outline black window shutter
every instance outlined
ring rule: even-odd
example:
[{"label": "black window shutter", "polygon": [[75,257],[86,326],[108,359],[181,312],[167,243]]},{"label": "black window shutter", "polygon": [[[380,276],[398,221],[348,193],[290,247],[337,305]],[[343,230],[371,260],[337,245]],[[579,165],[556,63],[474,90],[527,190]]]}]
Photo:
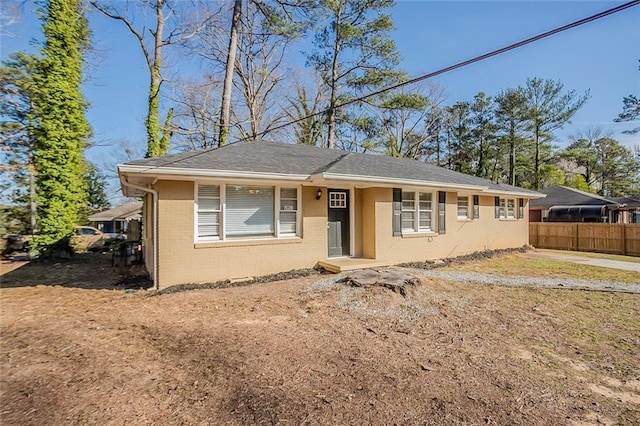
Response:
[{"label": "black window shutter", "polygon": [[524,213],[524,200],[523,198],[519,198],[518,200],[519,214],[519,218],[524,218],[525,214]]},{"label": "black window shutter", "polygon": [[438,191],[438,234],[446,234],[446,192],[442,191]]},{"label": "black window shutter", "polygon": [[402,204],[402,190],[399,188],[393,188],[393,236],[401,236],[402,234],[401,224]]},{"label": "black window shutter", "polygon": [[475,219],[479,218],[479,197],[478,195],[474,195],[473,198],[473,219]]},{"label": "black window shutter", "polygon": [[495,204],[494,202],[495,208],[495,218],[500,218],[500,197],[496,197],[494,198]]}]

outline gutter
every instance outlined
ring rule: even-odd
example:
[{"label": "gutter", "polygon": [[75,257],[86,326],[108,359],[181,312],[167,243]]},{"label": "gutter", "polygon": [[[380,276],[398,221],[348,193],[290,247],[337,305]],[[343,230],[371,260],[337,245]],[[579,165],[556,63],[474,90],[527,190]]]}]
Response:
[{"label": "gutter", "polygon": [[153,204],[153,227],[152,225],[153,233],[152,237],[153,245],[153,283],[152,290],[158,290],[158,216],[157,218],[158,210],[158,194],[156,190],[128,182],[126,178],[122,175],[120,175],[120,181],[122,186],[143,191],[144,192],[152,194]]}]

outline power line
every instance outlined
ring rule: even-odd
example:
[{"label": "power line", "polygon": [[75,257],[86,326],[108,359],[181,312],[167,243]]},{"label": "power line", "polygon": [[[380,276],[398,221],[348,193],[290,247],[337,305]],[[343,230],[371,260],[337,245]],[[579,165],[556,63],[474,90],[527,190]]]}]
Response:
[{"label": "power line", "polygon": [[[357,102],[361,102],[367,99],[404,86],[413,84],[484,60],[507,52],[573,28],[583,25],[640,4],[640,0],[634,0],[593,15],[537,35],[499,49],[490,52],[423,75],[416,78],[387,87],[360,97],[356,98],[337,104],[333,109],[337,109]],[[254,136],[259,137],[273,131],[281,129],[300,122],[329,112],[330,108],[288,122],[271,128]],[[242,138],[230,143],[236,143],[249,140],[249,138]]]}]

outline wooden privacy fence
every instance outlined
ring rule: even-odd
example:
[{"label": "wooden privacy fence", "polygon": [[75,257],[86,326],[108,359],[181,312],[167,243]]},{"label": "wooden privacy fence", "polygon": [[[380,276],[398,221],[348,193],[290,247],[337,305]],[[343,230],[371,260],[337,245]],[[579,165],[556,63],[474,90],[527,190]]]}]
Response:
[{"label": "wooden privacy fence", "polygon": [[529,223],[529,240],[531,245],[538,248],[595,252],[640,256],[640,224],[613,224],[591,223],[543,223]]}]

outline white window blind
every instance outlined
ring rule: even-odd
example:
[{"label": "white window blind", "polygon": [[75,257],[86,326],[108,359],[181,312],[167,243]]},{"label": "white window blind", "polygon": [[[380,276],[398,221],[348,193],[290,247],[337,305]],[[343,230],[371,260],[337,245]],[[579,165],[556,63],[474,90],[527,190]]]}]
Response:
[{"label": "white window blind", "polygon": [[220,187],[217,185],[200,185],[198,188],[197,230],[198,236],[203,238],[210,237],[220,237]]},{"label": "white window blind", "polygon": [[296,235],[296,229],[298,209],[297,190],[296,188],[280,188],[280,204],[279,221],[280,219],[279,229],[280,235]]},{"label": "white window blind", "polygon": [[274,187],[244,186],[227,185],[226,188],[225,200],[226,204],[225,211],[225,222],[226,236],[231,237],[258,236],[269,235],[274,235]]},{"label": "white window blind", "polygon": [[469,205],[468,201],[468,197],[457,197],[457,217],[460,219],[467,219],[468,217],[468,207]]}]

